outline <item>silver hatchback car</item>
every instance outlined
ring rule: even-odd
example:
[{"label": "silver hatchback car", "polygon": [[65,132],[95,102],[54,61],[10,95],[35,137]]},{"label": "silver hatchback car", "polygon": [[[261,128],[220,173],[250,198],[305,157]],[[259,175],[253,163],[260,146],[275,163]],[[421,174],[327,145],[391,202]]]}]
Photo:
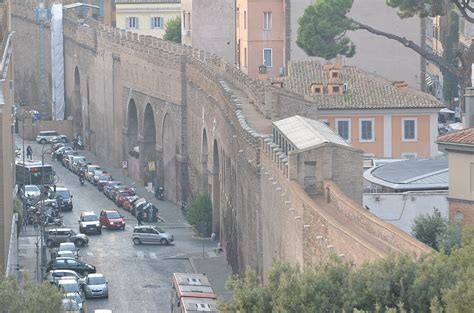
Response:
[{"label": "silver hatchback car", "polygon": [[143,225],[139,226],[135,226],[134,231],[132,237],[132,241],[137,245],[144,243],[154,243],[169,244],[174,241],[174,236],[168,233],[157,227],[148,225]]},{"label": "silver hatchback car", "polygon": [[85,280],[84,287],[83,287],[85,295],[86,298],[90,298],[103,297],[108,298],[108,283],[104,276],[101,274],[89,274]]}]

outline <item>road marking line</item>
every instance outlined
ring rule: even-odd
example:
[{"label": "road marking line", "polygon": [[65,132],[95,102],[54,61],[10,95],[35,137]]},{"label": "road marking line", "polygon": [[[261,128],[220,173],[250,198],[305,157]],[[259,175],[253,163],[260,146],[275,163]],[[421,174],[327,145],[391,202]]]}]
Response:
[{"label": "road marking line", "polygon": [[153,259],[157,259],[157,257],[156,253],[152,252],[150,252],[150,258]]},{"label": "road marking line", "polygon": [[137,251],[136,254],[137,252],[137,257],[140,259],[144,259],[144,253],[141,251]]},{"label": "road marking line", "polygon": [[87,255],[92,257],[93,255],[94,257],[94,253],[93,253],[89,251],[87,251]]}]

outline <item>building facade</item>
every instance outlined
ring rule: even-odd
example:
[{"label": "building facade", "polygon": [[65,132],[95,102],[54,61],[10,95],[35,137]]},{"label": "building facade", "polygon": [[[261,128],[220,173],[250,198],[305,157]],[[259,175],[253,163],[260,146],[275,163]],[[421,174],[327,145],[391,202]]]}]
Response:
[{"label": "building facade", "polygon": [[474,225],[474,128],[467,129],[458,131],[443,135],[439,137],[437,142],[442,149],[448,153],[449,167],[449,217],[451,221],[468,225]]},{"label": "building facade", "polygon": [[182,43],[201,50],[214,53],[232,64],[236,63],[236,48],[235,44],[236,24],[236,19],[235,15],[236,9],[235,0],[182,0],[182,14],[181,18],[182,28]]},{"label": "building facade", "polygon": [[284,52],[285,38],[285,0],[268,0],[264,1],[252,0],[237,0],[236,17],[236,31],[237,63],[240,69],[251,77],[258,77],[260,66],[265,65],[269,77],[276,77],[284,74],[284,67],[286,60]]},{"label": "building facade", "polygon": [[17,247],[15,243],[16,233],[13,231],[15,222],[13,219],[13,192],[15,183],[14,176],[13,139],[12,117],[13,111],[12,107],[13,99],[13,81],[11,41],[12,36],[10,22],[10,6],[9,2],[4,2],[0,4],[0,35],[1,45],[0,82],[0,270],[2,274],[8,274],[13,272],[17,263],[11,256],[16,254]]},{"label": "building facade", "polygon": [[364,151],[366,156],[392,158],[417,158],[430,157],[438,155],[438,150],[435,142],[438,135],[438,113],[443,104],[430,95],[409,88],[405,82],[390,82],[380,77],[365,72],[355,67],[342,65],[342,60],[338,59],[334,64],[327,64],[323,65],[316,61],[310,61],[290,62],[288,68],[288,76],[282,80],[283,87],[313,100],[317,104],[319,120],[324,121],[351,145]]},{"label": "building facade", "polygon": [[181,14],[181,0],[115,0],[115,16],[116,27],[122,29],[143,35],[148,35],[161,38],[165,35],[165,26],[167,21],[173,18],[179,17]]}]

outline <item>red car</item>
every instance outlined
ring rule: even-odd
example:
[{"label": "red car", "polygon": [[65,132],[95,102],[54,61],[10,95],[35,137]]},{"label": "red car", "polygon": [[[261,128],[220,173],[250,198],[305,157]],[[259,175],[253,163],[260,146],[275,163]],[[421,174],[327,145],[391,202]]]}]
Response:
[{"label": "red car", "polygon": [[127,188],[128,189],[120,189],[115,196],[115,202],[119,207],[123,206],[123,202],[124,202],[126,197],[129,197],[134,195],[132,190],[131,192],[131,190]]},{"label": "red car", "polygon": [[101,225],[104,226],[109,229],[120,229],[124,230],[125,228],[125,224],[124,217],[116,210],[102,210],[100,213],[100,217],[99,217]]}]

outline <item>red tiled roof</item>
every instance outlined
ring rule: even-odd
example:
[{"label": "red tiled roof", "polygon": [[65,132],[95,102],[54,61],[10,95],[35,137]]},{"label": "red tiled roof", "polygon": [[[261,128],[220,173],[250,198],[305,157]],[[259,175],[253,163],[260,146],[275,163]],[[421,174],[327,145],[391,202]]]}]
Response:
[{"label": "red tiled roof", "polygon": [[440,143],[443,142],[449,143],[464,144],[469,144],[474,145],[474,127],[466,129],[458,131],[457,131],[439,136],[437,141]]}]

